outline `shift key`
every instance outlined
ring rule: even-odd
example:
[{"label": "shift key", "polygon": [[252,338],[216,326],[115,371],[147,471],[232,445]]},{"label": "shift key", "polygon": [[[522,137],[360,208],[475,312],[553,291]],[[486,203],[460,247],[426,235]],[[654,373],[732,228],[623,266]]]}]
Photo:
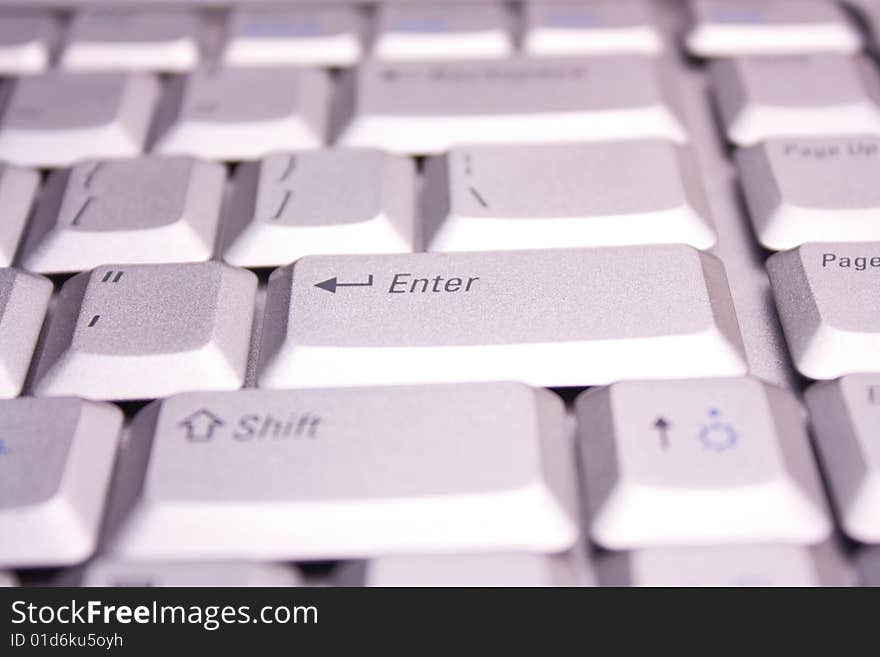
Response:
[{"label": "shift key", "polygon": [[597,385],[630,378],[685,378],[743,375],[748,368],[723,265],[715,257],[681,245],[557,250],[345,256],[308,256],[275,271],[270,278],[258,376],[259,387],[275,388],[513,380],[544,387]]}]

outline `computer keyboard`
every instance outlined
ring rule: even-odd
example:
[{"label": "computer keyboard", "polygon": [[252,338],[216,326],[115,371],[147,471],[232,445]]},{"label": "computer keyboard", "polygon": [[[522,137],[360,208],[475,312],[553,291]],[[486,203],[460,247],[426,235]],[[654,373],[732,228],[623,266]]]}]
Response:
[{"label": "computer keyboard", "polygon": [[880,585],[880,191],[879,0],[528,0],[513,2],[226,3],[0,2],[0,586],[815,586]]}]

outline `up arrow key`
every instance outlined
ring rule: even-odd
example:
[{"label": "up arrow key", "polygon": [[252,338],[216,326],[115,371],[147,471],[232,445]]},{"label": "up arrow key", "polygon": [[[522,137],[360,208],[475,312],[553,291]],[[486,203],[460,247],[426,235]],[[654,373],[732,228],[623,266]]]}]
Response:
[{"label": "up arrow key", "polygon": [[333,277],[324,281],[315,284],[315,286],[335,294],[338,287],[364,287],[373,285],[373,275],[370,274],[367,281],[362,283],[341,283],[337,282],[337,277]]}]

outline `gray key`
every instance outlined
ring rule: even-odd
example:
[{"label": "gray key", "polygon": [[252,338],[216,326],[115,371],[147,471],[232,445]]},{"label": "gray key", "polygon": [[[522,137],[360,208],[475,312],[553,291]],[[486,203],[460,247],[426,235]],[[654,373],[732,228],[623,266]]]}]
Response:
[{"label": "gray key", "polygon": [[68,28],[67,42],[60,58],[61,67],[71,70],[108,70],[174,72],[190,70],[196,66],[200,58],[201,23],[198,13],[190,9],[153,10],[115,8],[84,9],[75,13]]},{"label": "gray key", "polygon": [[868,543],[880,543],[880,441],[877,436],[880,425],[880,374],[848,375],[835,381],[815,384],[806,391],[806,402],[810,412],[816,443],[824,465],[825,471],[844,531],[853,539]]},{"label": "gray key", "polygon": [[513,551],[559,552],[573,547],[578,537],[572,446],[561,401],[551,392],[505,383],[400,388],[293,391],[244,390],[231,393],[188,393],[153,403],[138,414],[132,427],[132,439],[120,462],[106,552],[129,560],[268,559],[362,558],[383,554]]},{"label": "gray key", "polygon": [[392,3],[379,5],[375,18],[375,35],[372,46],[372,55],[377,58],[391,60],[428,60],[501,58],[513,55],[512,23],[509,8],[499,3],[486,3],[476,6],[456,5],[436,6],[401,5]]},{"label": "gray key", "polygon": [[849,138],[791,139],[769,140],[759,145],[738,151],[736,158],[745,195],[757,238],[767,248],[777,250],[792,248],[808,242],[843,241],[863,242],[880,240],[880,191],[876,183],[880,173],[880,138],[862,137]]},{"label": "gray key", "polygon": [[597,559],[597,570],[601,586],[624,587],[636,586],[645,587],[769,587],[773,586],[790,587],[847,586],[851,582],[841,558],[830,553],[832,548],[808,548],[784,545],[738,545],[730,546],[656,548],[606,554]]},{"label": "gray key", "polygon": [[24,231],[39,184],[41,178],[37,172],[8,165],[0,164],[0,209],[3,219],[0,223],[0,266],[11,266]]},{"label": "gray key", "polygon": [[728,140],[738,145],[748,146],[770,138],[880,134],[880,83],[873,63],[864,58],[833,55],[806,55],[786,57],[747,57],[713,62],[709,70],[722,123]]},{"label": "gray key", "polygon": [[249,272],[212,262],[193,264],[151,265],[108,265],[74,276],[63,285],[37,368],[33,391],[39,396],[75,395],[98,399],[149,399],[191,389],[236,389],[243,384],[251,332],[257,278]]},{"label": "gray key", "polygon": [[243,163],[236,170],[235,193],[225,226],[223,259],[233,265],[254,267],[283,265],[305,255],[325,253],[372,253],[407,252],[415,250],[419,235],[416,213],[416,167],[412,159],[370,150],[352,150],[335,149],[295,153],[279,153],[268,156],[257,163]]},{"label": "gray key", "polygon": [[241,7],[230,12],[222,58],[224,65],[231,67],[257,67],[302,65],[325,66],[349,66],[361,59],[363,48],[362,17],[356,7],[334,5],[281,8]]},{"label": "gray key", "polygon": [[83,271],[108,262],[131,264],[204,261],[211,257],[219,226],[225,179],[225,169],[221,164],[203,162],[184,157],[145,157],[132,159],[81,162],[68,171],[51,172],[23,250],[22,265],[29,270],[44,273]]},{"label": "gray key", "polygon": [[58,27],[55,19],[49,11],[18,9],[0,9],[0,75],[18,75],[42,72],[49,67],[53,49],[58,35]]},{"label": "gray key", "polygon": [[77,586],[91,587],[295,587],[303,584],[301,575],[295,567],[279,564],[237,561],[223,562],[171,562],[137,563],[118,561],[108,558],[99,557],[86,565],[81,572]]},{"label": "gray key", "polygon": [[424,216],[428,251],[459,251],[673,243],[684,243],[699,248],[712,247],[716,239],[698,170],[691,153],[668,142],[655,141],[608,143],[499,146],[474,146],[455,149],[445,156],[430,159],[425,168]]},{"label": "gray key", "polygon": [[551,56],[574,55],[587,56],[625,53],[647,55],[658,55],[663,49],[663,39],[655,19],[653,3],[648,0],[593,0],[573,3],[568,0],[533,0],[523,5],[523,19],[524,25],[523,48],[531,56]]},{"label": "gray key", "polygon": [[825,52],[834,53],[857,53],[863,45],[859,29],[849,20],[845,11],[833,0],[774,0],[770,2],[763,0],[691,0],[693,23],[685,42],[690,53],[702,57],[721,57],[741,55],[769,55],[802,54]]},{"label": "gray key", "polygon": [[274,151],[314,148],[324,144],[327,107],[329,102],[330,82],[326,72],[316,69],[277,68],[273,69],[223,69],[208,67],[172,80],[166,91],[165,106],[157,129],[158,137],[152,151],[166,155],[186,155],[223,160],[253,160]]},{"label": "gray key", "polygon": [[413,255],[308,257],[275,272],[270,279],[260,358],[259,385],[263,387],[311,387],[429,382],[516,380],[540,386],[596,385],[624,378],[664,378],[743,374],[746,368],[740,336],[723,269],[719,260],[685,246],[671,246]]},{"label": "gray key", "polygon": [[5,538],[0,543],[0,567],[41,567],[79,563],[90,556],[94,550],[117,447],[123,416],[116,406],[73,399],[38,400],[29,397],[0,402],[0,534]]},{"label": "gray key", "polygon": [[855,562],[856,567],[859,577],[859,581],[862,586],[875,587],[880,587],[880,547],[867,547],[860,550],[856,557]]},{"label": "gray key", "polygon": [[880,242],[860,243],[825,243],[807,244],[793,250],[774,255],[766,262],[780,319],[795,366],[805,376],[816,379],[831,379],[848,373],[867,372],[880,372]]},{"label": "gray key", "polygon": [[592,540],[609,549],[631,549],[672,546],[760,543],[814,544],[826,540],[831,527],[801,408],[791,393],[751,378],[655,382],[623,382],[585,392],[576,400],[581,452]]},{"label": "gray key", "polygon": [[50,167],[68,166],[77,160],[91,158],[131,157],[139,154],[143,148],[154,106],[158,98],[160,87],[157,79],[148,75],[117,73],[74,73],[52,72],[39,75],[19,78],[10,84],[10,96],[0,119],[0,159],[27,166]]},{"label": "gray key", "polygon": [[333,133],[335,142],[348,147],[375,147],[394,152],[422,154],[443,152],[456,145],[499,143],[525,143],[665,139],[681,142],[686,141],[674,85],[659,61],[642,57],[613,56],[588,59],[537,59],[516,58],[493,61],[476,61],[433,63],[397,63],[367,62],[343,74],[334,109]]},{"label": "gray key", "polygon": [[0,398],[8,398],[15,397],[21,392],[48,307],[53,287],[51,282],[45,278],[8,268],[1,268],[0,273]]},{"label": "gray key", "polygon": [[587,570],[586,577],[577,575],[578,569],[570,554],[553,555],[507,552],[503,553],[436,555],[416,555],[385,556],[365,561],[347,563],[340,567],[334,576],[336,586],[379,587],[553,587],[578,585],[583,586],[592,585],[593,581]]}]

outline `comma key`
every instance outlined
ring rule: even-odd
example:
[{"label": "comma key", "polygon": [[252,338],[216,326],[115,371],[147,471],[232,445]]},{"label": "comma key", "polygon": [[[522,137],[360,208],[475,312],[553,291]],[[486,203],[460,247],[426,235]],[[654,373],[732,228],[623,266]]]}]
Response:
[{"label": "comma key", "polygon": [[627,378],[678,378],[745,374],[747,364],[723,268],[719,260],[687,246],[665,246],[360,256],[311,256],[275,271],[269,281],[257,384],[269,388],[513,380],[540,386],[571,386],[600,384]]},{"label": "comma key", "polygon": [[[356,559],[388,554],[486,552],[490,551],[559,552],[572,548],[579,536],[572,448],[561,400],[552,392],[509,383],[390,388],[282,391],[248,390],[224,393],[186,393],[153,403],[138,414],[120,463],[105,552],[131,561],[235,559],[260,560]],[[313,435],[296,429],[304,418],[322,419]],[[252,429],[254,416],[267,431],[242,431],[243,423]]]},{"label": "comma key", "polygon": [[766,262],[781,322],[795,366],[805,376],[815,379],[830,379],[851,373],[880,371],[880,242],[859,243],[811,243],[792,250],[776,254]]}]

